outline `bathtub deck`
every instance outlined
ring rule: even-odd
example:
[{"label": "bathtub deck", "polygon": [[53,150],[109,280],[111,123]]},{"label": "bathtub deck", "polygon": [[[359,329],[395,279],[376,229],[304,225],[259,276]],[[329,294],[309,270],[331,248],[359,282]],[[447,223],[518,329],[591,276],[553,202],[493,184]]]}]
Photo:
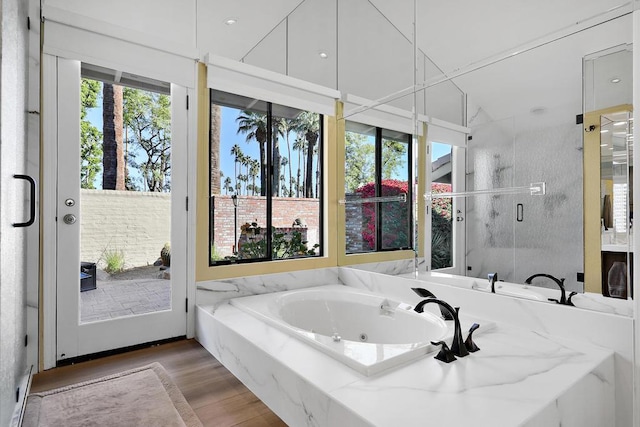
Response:
[{"label": "bathtub deck", "polygon": [[347,426],[422,426],[426,417],[433,425],[462,426],[509,426],[572,425],[590,426],[615,425],[614,402],[614,365],[612,352],[586,344],[542,335],[536,332],[500,325],[475,339],[481,351],[450,364],[443,364],[429,355],[415,362],[372,377],[366,377],[324,354],[228,304],[215,308],[198,306],[196,323],[198,340],[208,350],[289,425]]}]

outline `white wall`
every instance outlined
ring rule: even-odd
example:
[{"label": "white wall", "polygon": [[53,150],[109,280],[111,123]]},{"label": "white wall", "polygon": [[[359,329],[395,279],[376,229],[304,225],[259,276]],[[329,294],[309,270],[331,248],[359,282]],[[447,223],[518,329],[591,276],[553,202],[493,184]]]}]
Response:
[{"label": "white wall", "polygon": [[81,190],[80,204],[81,220],[81,262],[96,262],[101,267],[105,266],[107,252],[122,251],[126,268],[151,265],[159,258],[161,250],[165,243],[170,242],[171,220],[171,193],[136,192],[108,190]]}]

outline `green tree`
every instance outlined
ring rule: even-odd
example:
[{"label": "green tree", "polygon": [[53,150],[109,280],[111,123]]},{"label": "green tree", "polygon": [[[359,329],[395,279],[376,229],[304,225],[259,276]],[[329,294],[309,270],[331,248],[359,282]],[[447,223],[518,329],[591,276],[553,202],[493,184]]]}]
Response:
[{"label": "green tree", "polygon": [[295,187],[296,189],[296,197],[300,197],[300,193],[303,189],[301,178],[301,167],[304,167],[301,160],[301,156],[306,153],[306,148],[307,144],[305,139],[299,135],[298,135],[295,140],[292,148],[298,152],[298,165],[296,181]]},{"label": "green tree", "polygon": [[94,182],[97,175],[101,171],[102,148],[102,132],[87,119],[88,109],[94,108],[98,107],[98,100],[101,90],[101,84],[97,81],[82,78],[81,83],[81,127],[80,131],[81,139],[81,187],[87,189],[95,189]]},{"label": "green tree", "polygon": [[362,134],[346,131],[345,136],[345,189],[347,193],[352,193],[365,184],[375,181],[375,145],[367,141],[367,136]]},{"label": "green tree", "polygon": [[[169,95],[130,88],[124,88],[123,94],[124,104],[124,124],[130,132],[129,142],[133,148],[129,162],[141,172],[146,189],[153,192],[170,191],[171,164],[170,160],[171,148],[171,100]],[[138,150],[142,150],[146,156],[137,163]]]},{"label": "green tree", "polygon": [[237,117],[238,129],[237,133],[246,134],[246,142],[248,143],[254,140],[258,143],[260,155],[260,195],[265,196],[267,186],[266,180],[267,176],[266,171],[266,153],[267,131],[267,116],[263,113],[258,113],[253,111],[245,110]]},{"label": "green tree", "polygon": [[[292,167],[291,162],[288,161],[291,157],[291,145],[289,136],[292,130],[292,124],[291,120],[285,118],[281,118],[276,121],[279,135],[283,136],[285,140],[287,147],[287,161],[286,165],[283,161],[282,165],[284,166],[288,165],[289,179],[289,184],[288,193],[289,197],[293,197],[293,188],[292,171]],[[287,193],[284,190],[283,193]]]},{"label": "green tree", "polygon": [[292,126],[295,131],[303,135],[307,143],[304,188],[304,197],[310,198],[313,197],[313,166],[315,147],[319,137],[319,129],[320,125],[319,120],[319,114],[307,111],[303,111],[296,118]]},{"label": "green tree", "polygon": [[407,164],[407,144],[405,143],[388,139],[383,139],[382,143],[383,147],[382,152],[382,179],[393,179],[398,169],[399,168]]}]

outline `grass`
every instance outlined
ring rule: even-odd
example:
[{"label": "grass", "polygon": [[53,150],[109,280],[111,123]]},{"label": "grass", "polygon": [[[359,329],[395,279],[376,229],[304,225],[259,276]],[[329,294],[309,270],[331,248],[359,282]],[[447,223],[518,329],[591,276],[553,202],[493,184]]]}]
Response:
[{"label": "grass", "polygon": [[124,270],[124,253],[120,250],[113,250],[105,252],[104,257],[106,265],[104,269],[107,273],[111,274],[120,272]]}]

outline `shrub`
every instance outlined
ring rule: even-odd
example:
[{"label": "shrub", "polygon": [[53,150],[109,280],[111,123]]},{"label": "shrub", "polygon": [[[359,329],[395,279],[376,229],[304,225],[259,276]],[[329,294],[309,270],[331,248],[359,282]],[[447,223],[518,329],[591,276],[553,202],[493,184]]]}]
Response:
[{"label": "shrub", "polygon": [[[403,248],[411,246],[409,239],[409,210],[410,202],[408,199],[406,203],[398,202],[391,202],[380,204],[380,211],[382,215],[382,248]],[[376,227],[376,203],[363,203],[363,217],[364,225],[362,233],[363,238],[368,244],[370,249],[375,249]],[[408,192],[408,188],[407,181],[402,181],[390,179],[386,179],[381,181],[381,190],[382,196],[393,196]],[[368,183],[358,188],[356,192],[360,194],[362,198],[375,197],[375,183]]]},{"label": "shrub", "polygon": [[[431,236],[432,254],[431,259],[432,269],[438,269],[452,266],[452,198],[434,198],[432,201],[432,212],[431,210],[432,225]],[[432,193],[438,193],[451,192],[451,184],[432,183]]]},{"label": "shrub", "polygon": [[104,253],[104,257],[106,265],[104,270],[108,273],[112,274],[117,273],[123,271],[124,267],[124,253],[120,250],[111,250]]}]

